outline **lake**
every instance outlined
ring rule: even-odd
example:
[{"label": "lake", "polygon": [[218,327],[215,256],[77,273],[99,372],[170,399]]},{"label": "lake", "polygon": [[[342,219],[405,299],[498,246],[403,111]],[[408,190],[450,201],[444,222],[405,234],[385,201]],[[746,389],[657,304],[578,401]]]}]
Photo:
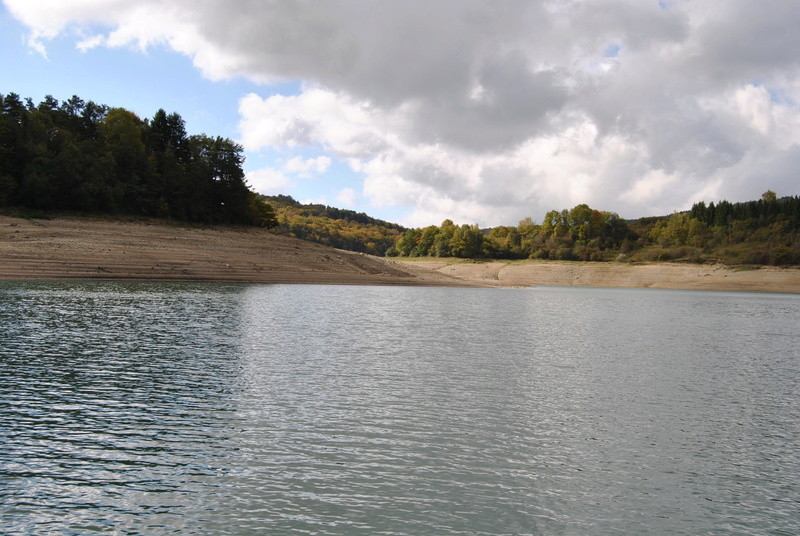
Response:
[{"label": "lake", "polygon": [[0,283],[0,533],[7,535],[83,534],[538,535],[684,534],[689,535],[800,534],[800,295],[583,288],[475,289],[392,287],[75,282],[71,283]]}]

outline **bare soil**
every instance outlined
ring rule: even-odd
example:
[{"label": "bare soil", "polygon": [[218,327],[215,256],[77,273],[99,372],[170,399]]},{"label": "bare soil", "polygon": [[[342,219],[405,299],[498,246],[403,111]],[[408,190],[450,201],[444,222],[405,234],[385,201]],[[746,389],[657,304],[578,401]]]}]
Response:
[{"label": "bare soil", "polygon": [[542,261],[467,263],[442,260],[422,260],[400,263],[406,265],[412,263],[439,273],[485,286],[502,287],[519,287],[539,285],[638,288],[794,293],[800,293],[800,268],[757,267],[737,268],[719,264],[709,265],[666,263],[640,264]]},{"label": "bare soil", "polygon": [[447,275],[416,268],[407,269],[375,257],[335,249],[253,228],[237,227],[204,227],[160,222],[107,220],[91,218],[22,219],[0,216],[0,280],[67,280],[71,279],[100,280],[138,280],[339,284],[424,285],[463,286],[467,283]]}]

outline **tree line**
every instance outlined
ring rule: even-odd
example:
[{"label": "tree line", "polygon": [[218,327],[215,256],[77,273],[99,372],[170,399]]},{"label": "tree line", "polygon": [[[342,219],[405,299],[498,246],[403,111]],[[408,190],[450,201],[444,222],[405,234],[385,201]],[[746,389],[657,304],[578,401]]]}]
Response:
[{"label": "tree line", "polygon": [[272,207],[247,186],[242,166],[244,161],[243,148],[230,139],[204,135],[188,135],[181,115],[159,109],[151,119],[141,119],[131,111],[85,101],[76,95],[61,103],[50,95],[37,105],[30,99],[22,100],[15,92],[0,96],[0,206],[50,211],[55,210],[132,214],[214,224],[225,223],[273,227],[278,224]]},{"label": "tree line", "polygon": [[687,212],[675,213],[670,216],[624,220],[615,213],[595,210],[584,203],[570,209],[548,211],[541,225],[526,217],[516,226],[501,226],[482,230],[476,225],[457,225],[447,218],[441,225],[406,230],[387,252],[387,256],[565,260],[578,261],[665,261],[720,262],[730,264],[781,265],[800,264],[800,196],[778,198],[774,192],[766,191],[760,200],[733,204],[725,200],[715,203],[698,202]]},{"label": "tree line", "polygon": [[695,261],[710,257],[731,264],[762,264],[781,265],[800,264],[800,197],[792,196],[778,198],[774,191],[768,190],[759,200],[735,203],[723,200],[715,203],[696,202],[688,212],[674,214],[667,218],[647,222],[639,231],[643,241],[667,251],[687,252]]},{"label": "tree line", "polygon": [[570,210],[552,211],[547,213],[542,224],[538,225],[530,218],[523,219],[517,226],[501,226],[482,231],[477,225],[456,225],[449,218],[439,226],[430,226],[423,229],[408,229],[386,255],[454,257],[466,258],[481,257],[511,259],[606,260],[608,251],[619,249],[625,241],[633,239],[634,235],[627,223],[615,213],[596,210],[585,204],[580,204]]}]

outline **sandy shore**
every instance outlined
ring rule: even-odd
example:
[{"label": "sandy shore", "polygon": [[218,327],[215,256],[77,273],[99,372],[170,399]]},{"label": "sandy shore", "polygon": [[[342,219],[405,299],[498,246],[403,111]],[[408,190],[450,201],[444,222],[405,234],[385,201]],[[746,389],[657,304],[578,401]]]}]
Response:
[{"label": "sandy shore", "polygon": [[23,219],[0,216],[0,280],[136,280],[336,284],[466,286],[470,284],[446,274],[416,267],[404,268],[376,257],[338,250],[272,233],[263,229],[236,227],[211,227],[87,218]]},{"label": "sandy shore", "polygon": [[0,216],[0,280],[141,280],[282,283],[518,287],[538,285],[668,288],[679,289],[757,291],[800,293],[800,270],[772,268],[743,271],[723,267],[663,263],[648,265],[632,265],[611,263],[503,262],[471,263],[440,260],[405,261],[385,259],[333,249],[275,234],[261,229],[229,227],[206,227],[133,221],[73,218],[58,218],[50,220],[23,219]]},{"label": "sandy shore", "polygon": [[763,267],[756,269],[739,269],[718,265],[699,265],[672,263],[660,263],[641,265],[610,263],[576,263],[549,261],[462,263],[428,260],[408,261],[402,265],[416,264],[420,267],[485,286],[508,287],[520,287],[540,285],[639,288],[796,293],[800,293],[800,269],[788,268]]}]

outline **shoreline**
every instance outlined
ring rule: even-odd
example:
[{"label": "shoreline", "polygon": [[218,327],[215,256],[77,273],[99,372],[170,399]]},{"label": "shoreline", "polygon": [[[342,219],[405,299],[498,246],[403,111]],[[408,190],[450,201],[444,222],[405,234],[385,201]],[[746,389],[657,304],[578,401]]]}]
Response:
[{"label": "shoreline", "polygon": [[679,290],[729,291],[746,292],[800,293],[800,268],[763,267],[742,269],[719,264],[707,265],[672,263],[629,264],[617,263],[549,261],[527,261],[471,263],[431,260],[399,261],[404,264],[413,263],[437,272],[492,287],[571,286],[617,288],[645,288]]},{"label": "shoreline", "polygon": [[763,267],[743,270],[721,265],[591,263],[552,261],[502,261],[468,262],[456,259],[424,259],[384,258],[340,250],[276,234],[263,229],[238,227],[204,226],[183,223],[70,217],[59,217],[47,220],[27,219],[0,216],[0,281],[119,280],[258,283],[429,286],[512,288],[538,286],[571,286],[800,293],[800,268]]}]

